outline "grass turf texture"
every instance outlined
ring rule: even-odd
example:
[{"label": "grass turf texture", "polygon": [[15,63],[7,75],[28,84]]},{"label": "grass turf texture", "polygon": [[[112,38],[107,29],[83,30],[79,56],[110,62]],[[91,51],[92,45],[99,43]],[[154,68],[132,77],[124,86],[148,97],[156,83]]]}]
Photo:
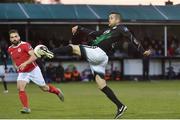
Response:
[{"label": "grass turf texture", "polygon": [[[29,84],[27,88],[27,92],[29,97],[30,105],[32,111],[31,114],[21,114],[20,111],[21,107],[16,88],[16,84],[8,84],[9,92],[10,93],[6,94],[0,93],[0,118],[35,118],[33,119],[48,118],[52,119],[54,118],[61,119],[68,118],[72,119],[76,118],[77,119],[81,118],[94,119],[98,118],[105,119],[113,118],[116,111],[115,105],[108,100],[102,92],[98,90],[97,86],[94,82],[86,83],[82,83],[70,83],[54,84],[63,90],[65,97],[65,102],[63,103],[53,94],[45,93],[40,90],[37,86],[33,84]],[[116,94],[128,107],[128,109],[122,118],[128,119],[131,118],[136,118],[140,119],[147,118],[161,118],[165,119],[172,118],[180,118],[180,80],[173,81],[169,80],[170,81],[163,81],[141,82],[108,82],[108,85],[113,89]],[[3,90],[1,86],[1,92]]]}]

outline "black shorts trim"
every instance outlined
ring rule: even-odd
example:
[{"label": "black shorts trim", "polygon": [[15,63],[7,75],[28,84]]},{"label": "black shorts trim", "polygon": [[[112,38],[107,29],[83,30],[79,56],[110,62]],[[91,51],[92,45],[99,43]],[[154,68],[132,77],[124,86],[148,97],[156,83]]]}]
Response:
[{"label": "black shorts trim", "polygon": [[94,80],[97,74],[98,75],[103,79],[104,79],[104,73],[101,73],[94,71]]},{"label": "black shorts trim", "polygon": [[78,46],[80,47],[81,55],[82,58],[86,60],[87,60],[87,56],[86,51],[83,45]]}]

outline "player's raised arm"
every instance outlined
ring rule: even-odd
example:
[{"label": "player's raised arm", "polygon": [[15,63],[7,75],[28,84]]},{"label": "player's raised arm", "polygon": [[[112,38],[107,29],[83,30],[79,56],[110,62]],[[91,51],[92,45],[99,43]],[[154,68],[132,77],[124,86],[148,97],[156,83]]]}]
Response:
[{"label": "player's raised arm", "polygon": [[104,31],[98,31],[85,28],[81,26],[74,26],[72,29],[72,34],[74,35],[79,34],[83,34],[87,36],[87,37],[90,36],[94,38],[96,38],[96,37],[101,35],[103,32]]},{"label": "player's raised arm", "polygon": [[120,34],[121,32],[125,37],[129,38],[128,39],[132,44],[141,54],[145,56],[149,56],[151,54],[151,50],[147,50],[147,51],[143,48],[142,44],[138,41],[128,29],[127,27],[123,26],[121,26],[119,30],[120,30]]}]

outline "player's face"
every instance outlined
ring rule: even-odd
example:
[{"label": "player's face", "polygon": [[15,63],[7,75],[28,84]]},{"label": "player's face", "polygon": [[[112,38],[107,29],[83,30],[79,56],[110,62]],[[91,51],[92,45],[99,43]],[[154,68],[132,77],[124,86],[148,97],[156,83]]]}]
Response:
[{"label": "player's face", "polygon": [[18,33],[11,33],[10,36],[10,40],[13,45],[18,45],[20,42],[20,37]]},{"label": "player's face", "polygon": [[109,17],[109,27],[113,27],[119,24],[120,22],[121,21],[117,18],[116,14],[110,14]]}]

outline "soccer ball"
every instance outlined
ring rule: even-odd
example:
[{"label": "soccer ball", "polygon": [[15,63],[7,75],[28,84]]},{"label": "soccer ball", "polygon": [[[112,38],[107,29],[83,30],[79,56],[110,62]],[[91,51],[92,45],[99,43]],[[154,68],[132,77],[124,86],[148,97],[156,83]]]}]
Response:
[{"label": "soccer ball", "polygon": [[50,51],[48,49],[45,45],[38,45],[34,48],[34,52],[37,57],[40,58],[43,56],[45,56],[51,59],[52,58],[54,57],[54,54]]}]

